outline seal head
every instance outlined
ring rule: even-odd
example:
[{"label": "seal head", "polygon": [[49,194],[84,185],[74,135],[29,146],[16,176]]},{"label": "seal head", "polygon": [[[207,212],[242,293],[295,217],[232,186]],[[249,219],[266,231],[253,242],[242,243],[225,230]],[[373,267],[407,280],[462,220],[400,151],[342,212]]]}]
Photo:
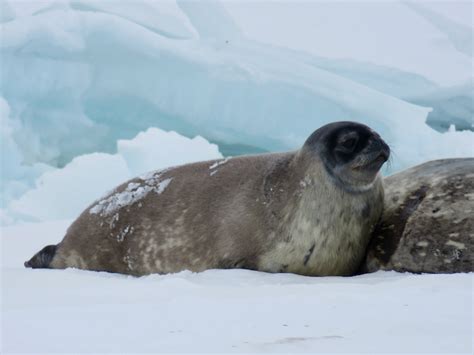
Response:
[{"label": "seal head", "polygon": [[315,131],[306,141],[303,148],[311,152],[317,152],[322,160],[325,168],[328,173],[341,188],[353,192],[364,191],[369,188],[375,179],[382,165],[389,159],[390,153],[390,148],[377,133],[368,127],[362,124],[354,122],[343,121],[326,125]]}]

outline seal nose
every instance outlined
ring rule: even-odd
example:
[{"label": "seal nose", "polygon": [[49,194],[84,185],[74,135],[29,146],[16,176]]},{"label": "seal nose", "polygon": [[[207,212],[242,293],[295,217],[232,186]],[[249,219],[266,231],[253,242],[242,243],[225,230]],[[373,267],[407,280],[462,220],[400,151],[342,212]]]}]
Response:
[{"label": "seal nose", "polygon": [[370,147],[370,151],[378,155],[376,159],[382,158],[384,163],[385,162],[389,159],[390,155],[390,147],[386,144],[382,138],[378,137],[376,137]]},{"label": "seal nose", "polygon": [[383,157],[384,161],[386,161],[389,159],[390,155],[390,148],[381,138],[380,141],[380,146],[381,144],[380,151],[380,156]]}]

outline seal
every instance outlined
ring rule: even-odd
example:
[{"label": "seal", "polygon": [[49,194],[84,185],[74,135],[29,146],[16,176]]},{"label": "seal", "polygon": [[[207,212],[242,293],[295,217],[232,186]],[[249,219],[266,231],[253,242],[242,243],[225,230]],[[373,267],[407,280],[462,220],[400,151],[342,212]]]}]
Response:
[{"label": "seal", "polygon": [[369,245],[366,258],[361,269],[361,273],[372,272],[379,270],[392,270],[400,272],[427,273],[441,273],[474,272],[474,266],[474,176],[474,158],[459,158],[430,161],[390,176],[384,179],[385,195],[384,210],[380,221],[376,227]]},{"label": "seal", "polygon": [[216,268],[243,268],[268,272],[288,272],[306,275],[352,275],[357,271],[364,256],[371,232],[383,210],[383,190],[379,169],[389,157],[390,149],[379,135],[368,127],[354,122],[336,122],[321,127],[308,138],[300,150],[291,152],[245,156],[190,164],[149,173],[126,182],[87,208],[68,229],[64,238],[58,245],[47,246],[25,263],[26,267],[59,269],[71,267],[90,270],[114,272],[139,276],[154,273],[171,273],[187,270],[196,272]]}]

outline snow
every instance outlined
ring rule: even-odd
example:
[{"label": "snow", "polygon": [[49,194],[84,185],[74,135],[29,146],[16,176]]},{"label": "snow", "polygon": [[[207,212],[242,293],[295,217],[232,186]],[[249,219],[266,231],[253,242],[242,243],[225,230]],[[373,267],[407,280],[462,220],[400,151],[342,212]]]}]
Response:
[{"label": "snow", "polygon": [[135,353],[146,352],[262,352],[437,353],[472,353],[472,308],[473,274],[419,275],[382,272],[354,277],[307,277],[290,274],[270,274],[244,270],[211,270],[201,273],[184,272],[168,275],[154,275],[138,278],[121,275],[73,270],[33,270],[23,268],[23,262],[47,244],[57,243],[63,236],[71,220],[7,226],[1,229],[2,253],[2,353],[103,352]]},{"label": "snow", "polygon": [[151,170],[167,168],[173,165],[180,165],[193,162],[221,158],[222,154],[220,153],[217,145],[211,144],[205,139],[199,136],[190,139],[175,132],[168,132],[155,128],[151,128],[144,132],[140,132],[137,136],[130,140],[119,140],[117,143],[117,152],[127,161],[127,165],[132,176],[136,176]]},{"label": "snow", "polygon": [[77,217],[81,211],[94,200],[108,190],[123,182],[129,178],[129,172],[125,162],[121,156],[101,153],[93,153],[76,158],[64,168],[50,171],[40,176],[35,183],[35,187],[29,190],[19,198],[11,202],[7,207],[11,215],[21,220],[45,220]]},{"label": "snow", "polygon": [[[49,170],[41,174],[24,193],[7,204],[2,211],[1,220],[2,224],[9,224],[21,221],[42,221],[77,217],[81,211],[106,192],[114,188],[118,185],[138,175],[142,175],[143,185],[139,185],[132,183],[121,193],[110,196],[92,209],[98,213],[102,212],[109,214],[124,204],[136,202],[152,191],[158,194],[162,193],[171,180],[159,181],[159,173],[155,169],[165,168],[171,165],[178,165],[197,161],[223,158],[216,145],[209,143],[201,137],[191,139],[181,136],[174,132],[166,132],[152,127],[145,132],[141,132],[131,140],[118,140],[117,145],[117,154],[93,153],[80,156],[75,158],[63,168]],[[8,170],[5,176],[6,185],[1,192],[13,194],[10,190],[18,178],[18,173],[9,179]]]},{"label": "snow", "polygon": [[209,167],[210,170],[215,169],[221,165],[222,165],[228,162],[231,157],[226,157],[225,159],[218,161],[217,161],[210,166]]},{"label": "snow", "polygon": [[111,215],[121,208],[138,202],[147,196],[150,192],[154,192],[159,195],[163,192],[172,180],[172,178],[165,179],[161,181],[159,179],[161,175],[157,175],[154,179],[146,180],[143,186],[137,183],[129,183],[125,189],[119,192],[113,192],[105,198],[98,201],[89,211],[89,213],[104,216]]}]

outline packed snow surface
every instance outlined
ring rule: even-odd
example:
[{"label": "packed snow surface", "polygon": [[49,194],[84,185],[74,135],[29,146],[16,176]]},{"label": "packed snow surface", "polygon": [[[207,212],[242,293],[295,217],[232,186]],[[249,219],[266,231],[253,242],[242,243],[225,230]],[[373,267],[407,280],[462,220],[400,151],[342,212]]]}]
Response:
[{"label": "packed snow surface", "polygon": [[459,353],[472,354],[472,340],[473,274],[419,275],[382,272],[354,277],[306,277],[290,274],[270,274],[245,270],[211,270],[201,273],[184,272],[168,275],[154,275],[137,278],[122,275],[74,270],[39,270],[25,269],[22,263],[45,245],[59,242],[71,221],[57,221],[1,228],[2,254],[2,353],[105,352],[129,353],[152,352],[269,352],[428,353]]}]

